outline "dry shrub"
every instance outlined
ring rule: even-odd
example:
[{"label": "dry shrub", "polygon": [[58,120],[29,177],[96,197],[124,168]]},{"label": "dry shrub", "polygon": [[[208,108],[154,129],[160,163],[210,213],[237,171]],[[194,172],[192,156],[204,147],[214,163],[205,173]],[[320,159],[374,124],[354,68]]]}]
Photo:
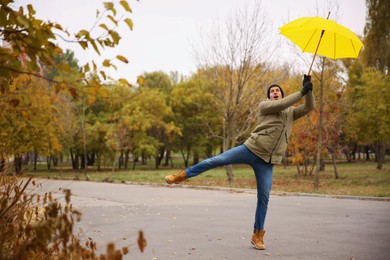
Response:
[{"label": "dry shrub", "polygon": [[[53,199],[51,193],[47,193],[43,196],[31,193],[31,188],[35,189],[37,185],[32,178],[26,179],[21,179],[13,175],[7,174],[4,171],[0,173],[0,190],[1,194],[0,201],[0,259],[114,259],[120,259],[129,252],[128,248],[116,249],[113,243],[108,244],[106,254],[96,255],[96,243],[91,239],[83,244],[77,236],[73,234],[73,230],[75,221],[80,221],[81,213],[73,208],[70,199],[71,195],[70,190],[64,190],[65,194],[65,203],[63,206],[57,199]],[[140,231],[138,240],[141,239],[146,242],[141,244],[137,241],[142,252],[147,241],[144,240],[142,231]]]}]

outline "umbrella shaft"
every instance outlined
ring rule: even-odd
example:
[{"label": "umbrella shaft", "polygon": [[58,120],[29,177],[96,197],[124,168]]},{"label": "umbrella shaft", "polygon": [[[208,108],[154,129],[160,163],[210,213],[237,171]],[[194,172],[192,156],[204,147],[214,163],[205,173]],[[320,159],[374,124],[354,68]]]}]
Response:
[{"label": "umbrella shaft", "polygon": [[[310,66],[309,70],[307,75],[310,75],[311,69],[314,62],[314,60],[316,56],[320,43],[324,34],[325,30],[322,30],[321,34],[316,50]],[[329,10],[327,18],[328,20],[331,12]]]},{"label": "umbrella shaft", "polygon": [[320,38],[316,48],[316,50],[313,57],[309,70],[307,75],[310,75],[311,69],[314,62],[314,60],[315,58],[319,47],[323,36],[325,31],[326,30],[322,30]]}]

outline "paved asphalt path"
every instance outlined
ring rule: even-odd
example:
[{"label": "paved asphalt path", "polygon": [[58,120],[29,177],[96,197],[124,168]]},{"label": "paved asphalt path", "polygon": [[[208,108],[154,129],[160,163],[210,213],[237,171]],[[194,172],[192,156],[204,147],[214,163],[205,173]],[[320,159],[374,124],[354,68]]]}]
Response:
[{"label": "paved asphalt path", "polygon": [[[265,242],[267,249],[259,251],[253,248],[250,242],[256,201],[255,191],[241,192],[234,192],[227,190],[201,190],[177,186],[117,184],[77,181],[37,180],[43,184],[41,188],[37,188],[32,192],[41,193],[49,191],[56,197],[63,200],[63,189],[71,189],[73,207],[82,211],[83,215],[75,231],[84,239],[93,238],[97,243],[98,249],[104,252],[106,243],[113,241],[117,247],[129,246],[130,253],[123,259],[157,259],[161,260],[172,259],[240,259],[244,260],[257,259],[332,259],[361,260],[365,259],[386,260],[390,259],[390,202],[382,201],[330,198],[307,196],[271,196],[266,224]],[[144,253],[139,252],[136,241],[139,230],[143,230],[147,243]]]}]

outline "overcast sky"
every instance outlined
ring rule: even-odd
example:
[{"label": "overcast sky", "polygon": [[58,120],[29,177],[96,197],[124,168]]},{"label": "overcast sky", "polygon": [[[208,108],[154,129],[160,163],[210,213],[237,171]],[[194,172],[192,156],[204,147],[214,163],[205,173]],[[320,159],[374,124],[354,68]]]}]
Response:
[{"label": "overcast sky", "polygon": [[[192,54],[192,46],[199,37],[199,29],[210,31],[214,23],[224,20],[228,14],[233,12],[235,8],[253,0],[127,0],[133,11],[131,18],[134,24],[134,31],[125,30],[120,32],[122,37],[119,47],[114,50],[102,54],[102,58],[111,58],[119,54],[128,58],[129,64],[118,64],[118,71],[110,72],[113,77],[126,79],[131,82],[135,82],[137,76],[145,72],[162,71],[166,72],[177,71],[184,75],[189,75],[197,69]],[[97,9],[102,10],[103,4],[106,0],[15,0],[20,4],[32,3],[37,12],[36,17],[47,20],[58,22],[65,28],[72,32],[76,32],[81,29],[90,29],[94,23]],[[271,26],[276,38],[280,38],[280,53],[276,56],[279,61],[290,60],[292,55],[287,43],[279,33],[279,27],[292,20],[304,16],[327,15],[320,13],[316,10],[324,11],[329,1],[325,0],[262,0],[263,7],[269,16]],[[366,13],[365,0],[339,0],[340,8],[337,18],[332,13],[330,18],[347,27],[357,34],[362,36],[365,23]],[[85,52],[77,44],[71,45],[61,45],[65,48],[72,48],[81,66],[93,58],[90,52]],[[305,69],[301,68],[303,74]]]}]

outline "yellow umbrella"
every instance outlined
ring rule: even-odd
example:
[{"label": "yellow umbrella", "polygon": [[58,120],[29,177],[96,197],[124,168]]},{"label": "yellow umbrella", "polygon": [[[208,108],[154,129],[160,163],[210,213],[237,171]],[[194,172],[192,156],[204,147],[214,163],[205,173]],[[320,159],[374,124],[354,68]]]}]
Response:
[{"label": "yellow umbrella", "polygon": [[314,55],[308,74],[309,76],[316,54],[334,59],[343,58],[357,58],[361,48],[362,48],[363,44],[359,38],[349,29],[333,21],[319,17],[301,17],[285,25],[280,28],[280,33],[285,36],[297,45],[304,52],[314,53]]}]

